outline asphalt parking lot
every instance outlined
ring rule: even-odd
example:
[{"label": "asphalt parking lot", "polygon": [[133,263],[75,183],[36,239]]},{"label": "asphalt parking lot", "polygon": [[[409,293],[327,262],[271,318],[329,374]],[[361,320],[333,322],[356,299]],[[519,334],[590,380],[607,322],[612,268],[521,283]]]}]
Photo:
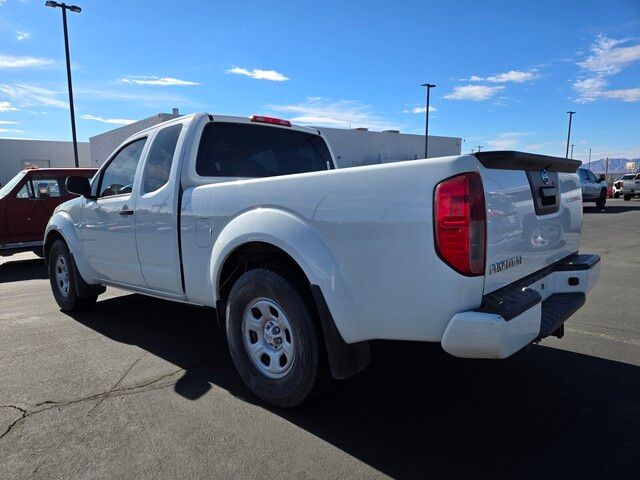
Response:
[{"label": "asphalt parking lot", "polygon": [[567,322],[564,339],[548,339],[506,361],[465,361],[448,356],[436,345],[405,343],[375,343],[372,364],[365,372],[349,380],[333,383],[320,398],[293,410],[277,410],[261,404],[244,387],[234,369],[221,332],[216,327],[212,312],[109,289],[92,311],[71,316],[60,312],[52,298],[43,262],[28,253],[0,259],[0,479],[45,478],[374,478],[640,478],[640,201],[609,200],[606,210],[585,207],[582,251],[602,255],[601,280],[583,308]]}]

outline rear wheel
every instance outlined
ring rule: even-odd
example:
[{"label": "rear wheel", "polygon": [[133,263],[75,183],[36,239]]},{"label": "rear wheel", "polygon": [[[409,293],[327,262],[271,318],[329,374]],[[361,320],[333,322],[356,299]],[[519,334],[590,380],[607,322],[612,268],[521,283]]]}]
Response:
[{"label": "rear wheel", "polygon": [[71,255],[65,242],[61,240],[57,240],[51,247],[48,260],[49,276],[53,295],[57,303],[62,311],[72,311],[90,307],[96,303],[97,295],[83,298],[77,296],[76,282],[79,281],[85,282],[82,278],[78,279],[76,277]]},{"label": "rear wheel", "polygon": [[321,332],[314,316],[312,307],[305,297],[283,274],[268,269],[255,269],[247,272],[240,277],[232,288],[228,298],[226,314],[226,328],[229,347],[234,363],[244,382],[252,392],[266,402],[279,407],[291,407],[299,404],[319,391],[327,375],[327,369]]},{"label": "rear wheel", "polygon": [[624,201],[630,201],[631,197],[631,195],[624,195]]},{"label": "rear wheel", "polygon": [[597,199],[595,203],[596,203],[597,208],[603,209],[605,207],[606,203],[606,192],[605,192]]},{"label": "rear wheel", "polygon": [[614,198],[618,199],[620,197],[620,193],[619,192],[615,192],[613,195]]}]

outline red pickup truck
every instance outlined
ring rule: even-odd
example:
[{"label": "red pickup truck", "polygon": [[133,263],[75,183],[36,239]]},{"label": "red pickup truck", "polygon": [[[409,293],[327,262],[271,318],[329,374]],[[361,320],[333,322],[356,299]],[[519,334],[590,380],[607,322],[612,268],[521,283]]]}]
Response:
[{"label": "red pickup truck", "polygon": [[92,168],[30,168],[20,172],[0,189],[0,256],[6,256],[23,251],[32,251],[41,256],[41,247],[46,226],[55,208],[60,204],[74,197],[65,187],[66,176],[84,176],[91,178],[98,169]]}]

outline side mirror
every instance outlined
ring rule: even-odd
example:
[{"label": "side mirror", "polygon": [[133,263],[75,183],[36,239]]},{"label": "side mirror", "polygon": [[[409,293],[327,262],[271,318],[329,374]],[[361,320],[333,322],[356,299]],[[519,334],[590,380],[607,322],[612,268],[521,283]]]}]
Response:
[{"label": "side mirror", "polygon": [[91,186],[88,179],[82,176],[70,176],[66,178],[65,183],[66,190],[70,193],[86,197],[91,197]]}]

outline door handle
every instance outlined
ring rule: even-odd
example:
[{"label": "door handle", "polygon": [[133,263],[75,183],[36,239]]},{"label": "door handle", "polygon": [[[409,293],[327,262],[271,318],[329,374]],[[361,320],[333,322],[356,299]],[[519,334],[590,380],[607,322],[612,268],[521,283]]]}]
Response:
[{"label": "door handle", "polygon": [[134,210],[127,208],[129,207],[124,206],[119,212],[119,215],[124,216],[134,215]]}]

